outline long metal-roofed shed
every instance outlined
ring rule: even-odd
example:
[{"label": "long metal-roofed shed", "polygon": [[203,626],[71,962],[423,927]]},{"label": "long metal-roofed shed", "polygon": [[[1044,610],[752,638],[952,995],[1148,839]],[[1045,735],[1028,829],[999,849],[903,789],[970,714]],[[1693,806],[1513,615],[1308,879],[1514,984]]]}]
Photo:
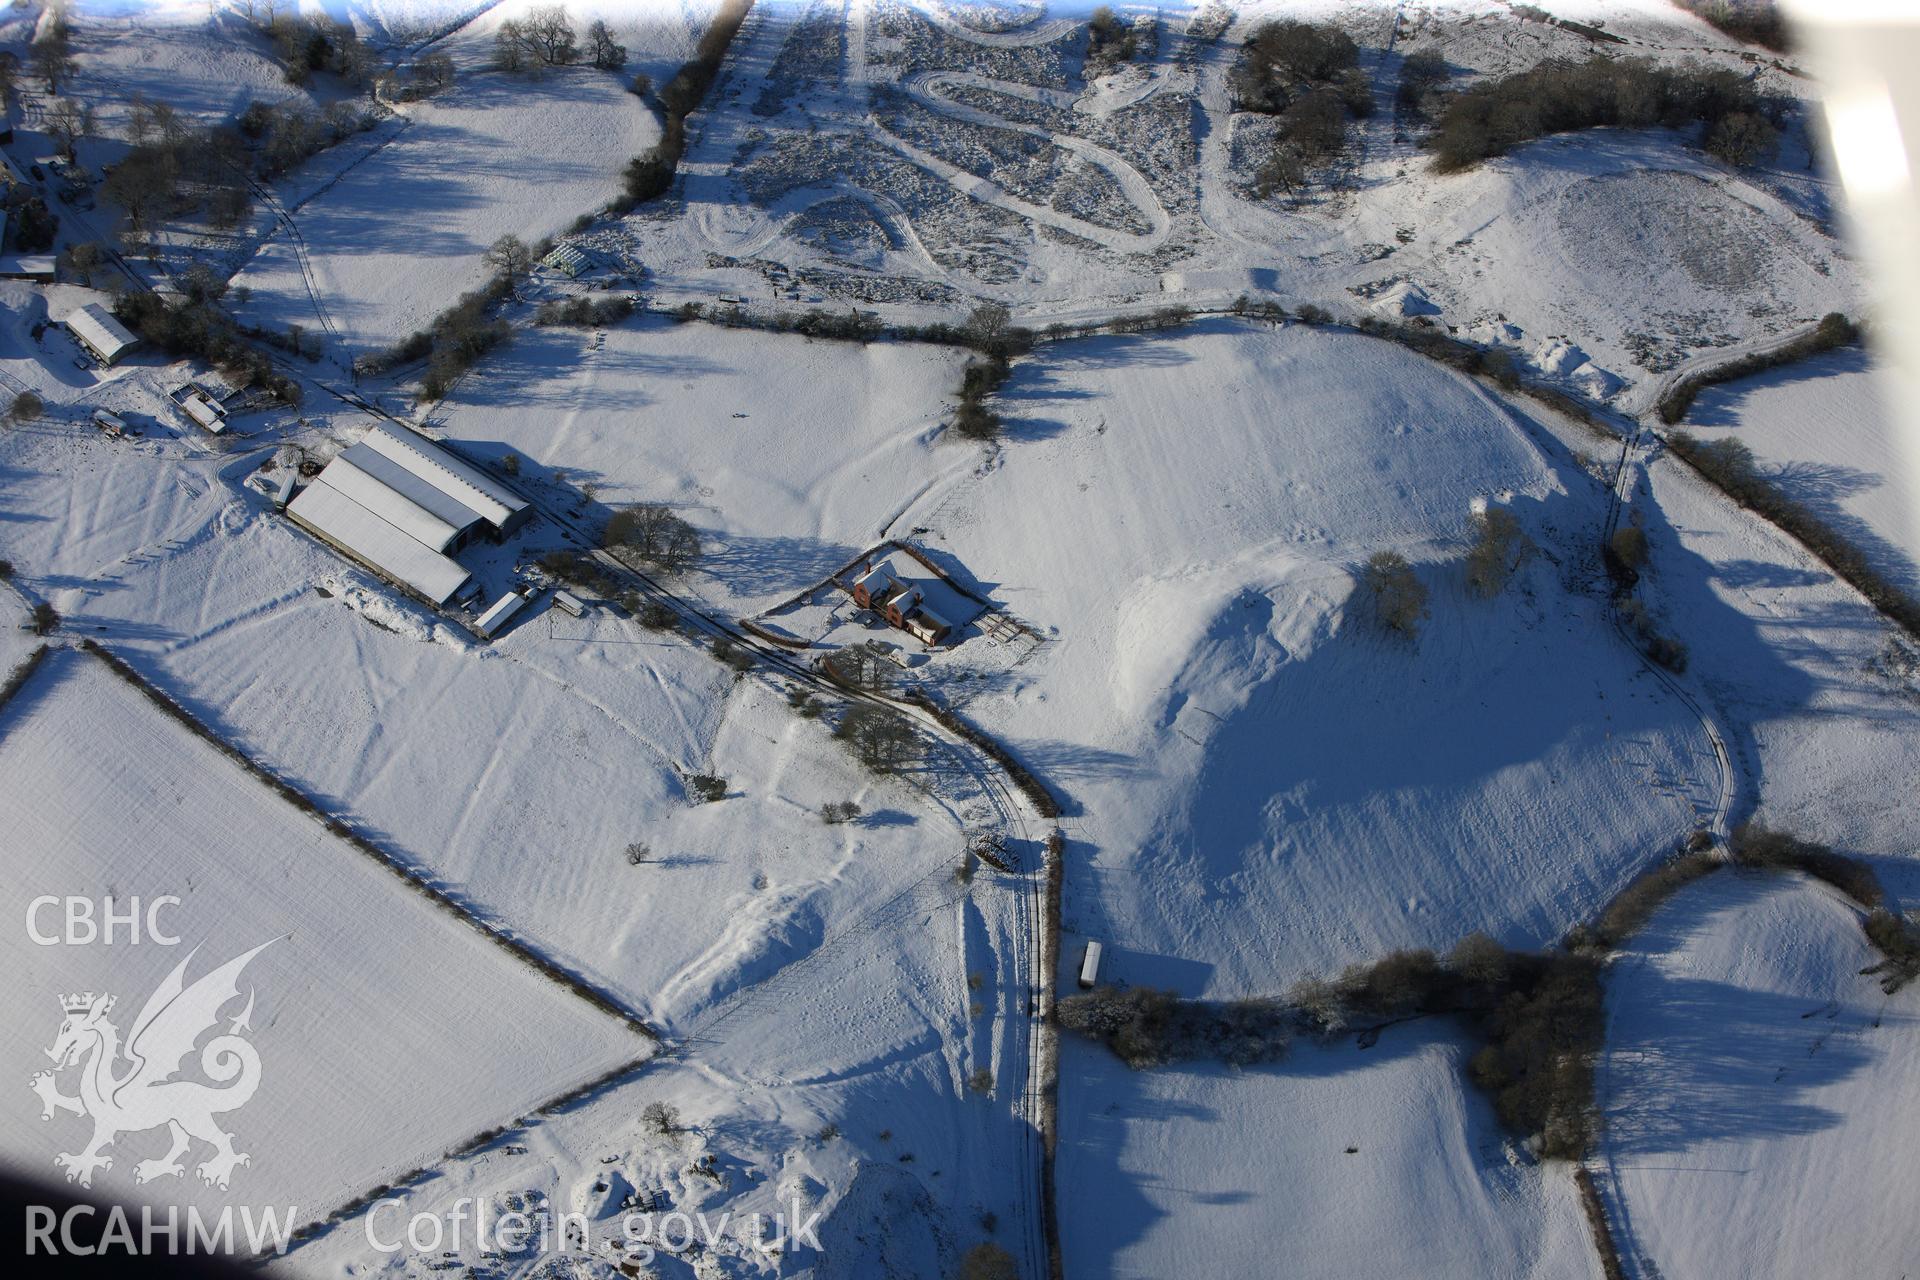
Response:
[{"label": "long metal-roofed shed", "polygon": [[531,513],[527,502],[427,437],[393,423],[379,422],[333,460],[287,507],[287,515],[302,527],[401,586],[441,606],[464,586],[469,574],[447,554],[468,545],[478,533],[499,537],[519,527]]},{"label": "long metal-roofed shed", "polygon": [[128,350],[137,345],[139,340],[109,312],[98,304],[90,303],[75,310],[63,322],[71,334],[93,355],[104,364],[111,366]]}]

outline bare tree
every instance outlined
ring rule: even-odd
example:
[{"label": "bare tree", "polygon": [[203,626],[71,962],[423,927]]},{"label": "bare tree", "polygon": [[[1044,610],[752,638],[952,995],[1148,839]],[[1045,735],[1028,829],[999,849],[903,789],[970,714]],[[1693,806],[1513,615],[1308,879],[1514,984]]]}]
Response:
[{"label": "bare tree", "polygon": [[437,52],[423,57],[414,65],[415,78],[435,92],[452,84],[455,77],[455,64],[449,55]]},{"label": "bare tree", "polygon": [[1475,515],[1473,523],[1477,538],[1467,557],[1468,584],[1475,594],[1485,597],[1497,595],[1504,588],[1514,572],[1534,546],[1509,509],[1495,506]]},{"label": "bare tree", "polygon": [[1379,551],[1368,560],[1364,574],[1364,585],[1372,597],[1379,620],[1388,628],[1409,637],[1417,633],[1419,621],[1427,615],[1427,593],[1404,557],[1394,551]]},{"label": "bare tree", "polygon": [[58,94],[60,85],[72,77],[78,67],[71,46],[71,32],[64,10],[56,6],[43,22],[41,32],[30,47],[30,57],[35,73],[45,80],[49,93]]},{"label": "bare tree", "polygon": [[604,537],[609,549],[668,573],[684,572],[697,563],[701,553],[700,536],[689,524],[664,504],[639,504],[616,512],[608,522]]},{"label": "bare tree", "polygon": [[499,275],[506,279],[510,288],[517,289],[518,285],[532,271],[533,257],[530,248],[517,236],[508,234],[497,238],[483,256],[483,261]]},{"label": "bare tree", "polygon": [[578,61],[577,36],[571,24],[570,16],[564,5],[545,5],[529,12],[524,29],[532,50],[540,61],[550,66],[570,65]]},{"label": "bare tree", "polygon": [[124,210],[128,221],[128,231],[135,241],[159,219],[167,214],[177,199],[180,165],[171,150],[142,148],[132,152],[108,173],[101,187],[101,197]]},{"label": "bare tree", "polygon": [[186,140],[190,131],[189,125],[171,105],[164,102],[151,102],[148,107],[148,114],[156,139],[168,145],[176,145]]},{"label": "bare tree", "polygon": [[995,303],[982,303],[974,308],[967,318],[965,330],[968,343],[979,350],[992,350],[1004,340],[1011,327],[1011,314],[1006,306]]},{"label": "bare tree", "polygon": [[359,39],[349,23],[335,22],[329,36],[331,70],[348,84],[359,87],[370,84],[378,64],[373,51]]},{"label": "bare tree", "polygon": [[105,252],[98,243],[89,241],[70,245],[64,254],[67,268],[81,279],[84,286],[93,287],[93,273],[105,264]]},{"label": "bare tree", "polygon": [[857,689],[876,691],[883,689],[891,682],[887,661],[877,652],[862,643],[841,648],[826,659],[833,675]]},{"label": "bare tree", "polygon": [[869,703],[856,703],[846,709],[833,735],[846,744],[863,764],[876,773],[890,773],[910,764],[919,757],[921,744],[918,736],[904,715],[887,707]]},{"label": "bare tree", "polygon": [[1307,167],[1298,147],[1290,142],[1280,142],[1275,145],[1261,165],[1256,176],[1256,190],[1264,196],[1281,190],[1290,197],[1296,195],[1307,184]]},{"label": "bare tree", "polygon": [[524,69],[530,57],[528,37],[522,23],[515,18],[502,21],[496,32],[494,50],[494,64],[500,70],[514,72]]},{"label": "bare tree", "polygon": [[135,147],[143,146],[152,141],[155,135],[155,126],[152,103],[142,94],[137,91],[129,102],[124,130],[126,141]]},{"label": "bare tree", "polygon": [[616,42],[608,25],[604,20],[596,19],[589,27],[587,35],[587,54],[592,65],[599,70],[618,70],[626,65],[628,54],[626,47]]},{"label": "bare tree", "polygon": [[668,1103],[656,1101],[646,1105],[641,1114],[642,1122],[654,1132],[662,1136],[669,1136],[681,1130],[679,1115],[676,1107]]},{"label": "bare tree", "polygon": [[59,145],[63,156],[70,162],[75,160],[77,143],[80,138],[94,132],[95,114],[91,106],[66,98],[57,103],[45,113],[44,120],[46,131]]}]

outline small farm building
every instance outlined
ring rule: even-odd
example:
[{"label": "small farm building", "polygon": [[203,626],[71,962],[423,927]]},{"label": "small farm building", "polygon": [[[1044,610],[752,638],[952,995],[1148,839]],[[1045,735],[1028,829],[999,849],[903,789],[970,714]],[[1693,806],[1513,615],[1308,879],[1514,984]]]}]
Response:
[{"label": "small farm building", "polygon": [[104,365],[112,366],[129,350],[138,345],[138,339],[109,312],[98,304],[89,303],[74,311],[64,322],[69,331],[81,345]]}]

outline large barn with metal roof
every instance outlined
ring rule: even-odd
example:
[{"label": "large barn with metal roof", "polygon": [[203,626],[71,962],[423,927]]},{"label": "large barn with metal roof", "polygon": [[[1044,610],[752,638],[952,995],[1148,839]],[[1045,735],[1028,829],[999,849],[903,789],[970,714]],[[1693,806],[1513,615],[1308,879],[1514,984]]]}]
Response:
[{"label": "large barn with metal roof", "polygon": [[387,579],[438,606],[459,592],[470,575],[452,556],[480,535],[498,538],[516,530],[531,513],[527,501],[429,438],[394,423],[379,422],[336,458],[286,507],[286,514],[300,526]]}]

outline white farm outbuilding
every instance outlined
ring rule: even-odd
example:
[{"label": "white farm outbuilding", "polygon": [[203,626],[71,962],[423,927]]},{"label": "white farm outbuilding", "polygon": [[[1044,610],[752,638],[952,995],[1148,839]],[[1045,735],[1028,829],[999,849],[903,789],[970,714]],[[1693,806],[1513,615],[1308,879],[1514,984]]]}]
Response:
[{"label": "white farm outbuilding", "polygon": [[438,606],[458,593],[470,576],[451,556],[481,534],[498,538],[518,528],[531,513],[526,501],[427,437],[392,423],[380,422],[328,464],[285,510],[288,516],[305,529],[381,575]]},{"label": "white farm outbuilding", "polygon": [[138,344],[138,339],[100,304],[88,303],[70,314],[63,323],[79,343],[104,365],[112,366],[129,350]]}]

